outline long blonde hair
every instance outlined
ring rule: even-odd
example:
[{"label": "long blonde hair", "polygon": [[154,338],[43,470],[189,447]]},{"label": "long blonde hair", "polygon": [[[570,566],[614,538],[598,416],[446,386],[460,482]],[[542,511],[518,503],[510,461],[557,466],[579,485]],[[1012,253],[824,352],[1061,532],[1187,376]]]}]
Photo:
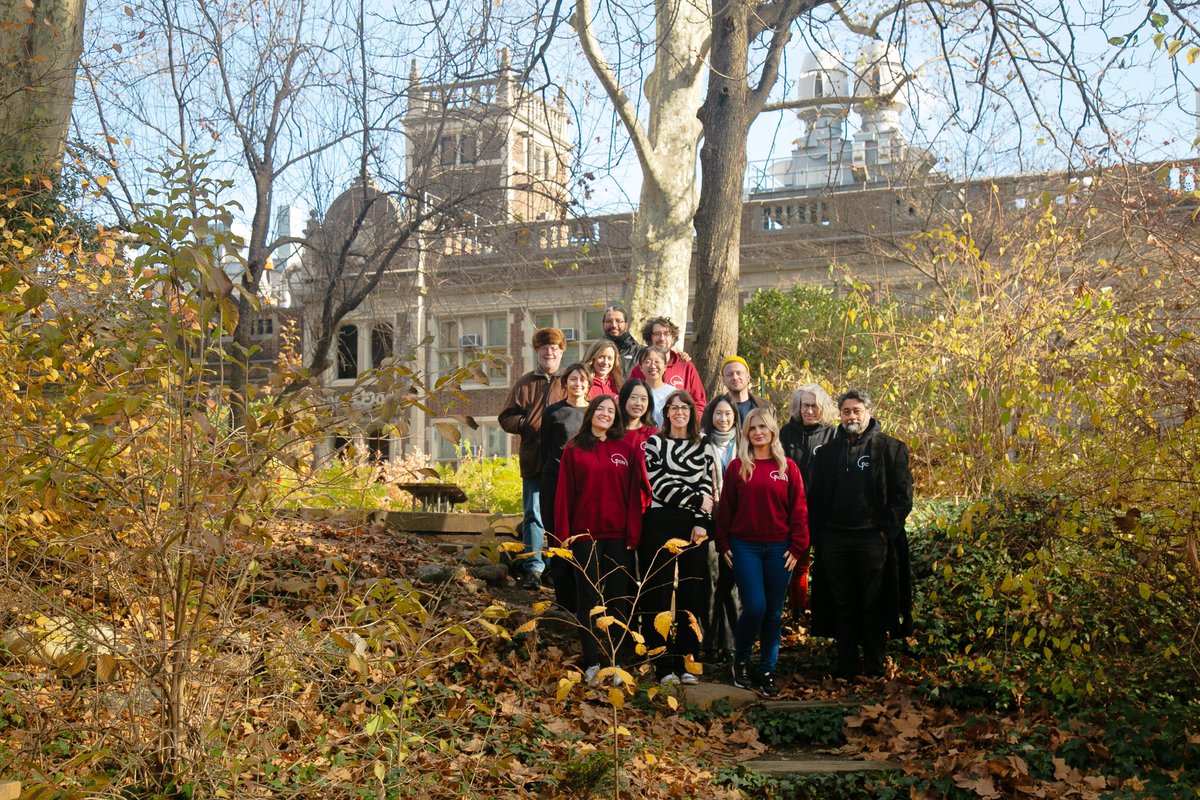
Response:
[{"label": "long blonde hair", "polygon": [[779,427],[774,415],[771,410],[764,408],[754,408],[746,416],[742,424],[741,434],[738,441],[739,475],[744,482],[748,482],[754,473],[755,459],[752,446],[749,439],[748,432],[750,425],[761,417],[771,433],[770,452],[771,456],[775,461],[781,474],[786,472],[786,459],[779,437]]},{"label": "long blonde hair", "polygon": [[619,350],[611,340],[602,338],[596,341],[588,350],[583,359],[583,361],[594,376],[595,370],[592,364],[594,358],[606,349],[611,349],[613,353],[613,365],[609,374],[613,377],[614,384],[620,389],[625,379],[621,366],[621,358]]}]

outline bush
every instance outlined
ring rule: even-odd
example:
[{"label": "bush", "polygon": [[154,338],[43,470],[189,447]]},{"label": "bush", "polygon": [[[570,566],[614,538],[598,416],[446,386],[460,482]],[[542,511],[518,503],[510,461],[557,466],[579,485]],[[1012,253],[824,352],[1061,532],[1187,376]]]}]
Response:
[{"label": "bush", "polygon": [[[970,504],[928,504],[919,513],[910,539],[921,629],[916,654],[941,660],[941,684],[927,690],[955,705],[1000,708],[1031,698],[1043,698],[1060,704],[1124,698],[1149,702],[1164,692],[1184,702],[1197,697],[1195,676],[1200,673],[1200,645],[1185,636],[1194,624],[1196,597],[1164,568],[1141,562],[1135,544],[1113,534],[1117,529],[1113,517],[1053,495],[1008,493]],[[1149,585],[1169,586],[1171,591],[1147,592]]]},{"label": "bush", "polygon": [[522,514],[522,486],[518,458],[515,454],[505,458],[482,458],[466,455],[456,465],[442,464],[437,467],[443,480],[457,483],[467,493],[469,510],[516,515]]}]

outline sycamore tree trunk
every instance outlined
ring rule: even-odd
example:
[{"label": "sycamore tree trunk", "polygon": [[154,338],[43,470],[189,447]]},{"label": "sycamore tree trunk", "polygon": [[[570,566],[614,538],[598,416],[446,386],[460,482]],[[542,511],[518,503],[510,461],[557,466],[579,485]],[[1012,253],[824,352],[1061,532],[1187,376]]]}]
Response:
[{"label": "sycamore tree trunk", "polygon": [[[698,114],[703,127],[704,142],[700,152],[702,190],[695,218],[696,238],[696,298],[694,318],[696,334],[690,349],[700,374],[715,384],[721,359],[737,353],[739,316],[740,240],[743,205],[743,182],[747,164],[747,137],[751,125],[762,109],[778,76],[781,53],[790,36],[790,24],[816,4],[811,0],[778,0],[772,4],[747,0],[728,0],[711,16],[711,66],[707,94]],[[752,84],[749,72],[749,46],[764,34],[770,34],[756,83]]]},{"label": "sycamore tree trunk", "polygon": [[709,33],[709,9],[706,0],[655,0],[655,63],[643,86],[648,111],[645,124],[598,44],[590,0],[577,0],[574,25],[588,63],[608,95],[631,139],[644,176],[631,234],[631,273],[630,322],[636,331],[648,316],[667,315],[683,327],[688,318],[688,286],[693,244],[692,220],[698,200],[695,160],[702,129],[695,113],[700,101]]},{"label": "sycamore tree trunk", "polygon": [[76,71],[82,48],[85,0],[6,0],[0,9],[0,179],[27,174],[57,174],[69,125]]}]

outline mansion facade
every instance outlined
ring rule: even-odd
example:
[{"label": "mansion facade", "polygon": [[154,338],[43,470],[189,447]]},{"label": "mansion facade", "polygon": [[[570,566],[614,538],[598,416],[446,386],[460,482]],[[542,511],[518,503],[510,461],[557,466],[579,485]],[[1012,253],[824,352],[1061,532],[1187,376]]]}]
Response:
[{"label": "mansion facade", "polygon": [[[387,252],[382,278],[362,303],[340,321],[335,336],[336,356],[320,379],[329,389],[350,394],[360,414],[323,448],[325,456],[346,445],[384,459],[424,452],[437,461],[455,461],[465,450],[437,431],[434,422],[452,422],[473,454],[505,457],[517,448],[496,421],[513,381],[534,365],[530,342],[534,329],[553,325],[563,330],[569,343],[562,364],[577,361],[600,336],[604,308],[629,298],[631,214],[584,218],[568,216],[568,120],[564,101],[523,94],[506,69],[494,81],[422,86],[413,68],[413,96],[406,121],[412,145],[406,163],[406,187],[421,186],[423,201],[432,205],[456,196],[451,223],[426,224],[399,249]],[[792,155],[747,184],[741,223],[741,298],[744,303],[756,290],[807,285],[838,286],[840,264],[880,292],[920,292],[923,278],[895,245],[980,205],[1020,208],[1024,198],[1065,182],[1063,176],[1029,176],[978,182],[948,181],[932,172],[933,158],[903,142],[896,105],[872,103],[849,107],[835,103],[808,107],[799,114],[806,129]],[[494,356],[452,396],[443,393],[445,417],[408,407],[402,436],[387,431],[391,406],[359,377],[393,355],[414,353],[427,385],[485,356]],[[339,241],[366,198],[379,200],[385,214],[409,221],[413,207],[388,198],[381,188],[356,184],[333,203],[323,219],[310,218],[305,239],[312,243]],[[289,269],[292,302],[302,320],[304,347],[310,353],[324,293],[315,265],[329,255],[311,243]],[[801,77],[801,97],[844,96],[850,89],[836,62],[809,60]],[[853,111],[861,123],[852,138],[845,130]],[[478,425],[474,430],[455,421],[454,415],[470,415]],[[365,254],[357,268],[365,272],[378,264]],[[887,59],[882,54],[883,80],[887,80]],[[630,320],[635,336],[643,320]],[[690,293],[704,292],[692,279]]]}]

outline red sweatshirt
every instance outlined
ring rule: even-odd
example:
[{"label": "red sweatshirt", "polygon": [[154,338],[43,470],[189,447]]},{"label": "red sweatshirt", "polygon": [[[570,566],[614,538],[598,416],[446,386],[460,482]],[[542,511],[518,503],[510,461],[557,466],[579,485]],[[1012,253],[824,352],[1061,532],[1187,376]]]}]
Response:
[{"label": "red sweatshirt", "polygon": [[[697,406],[696,415],[702,414],[706,404],[706,395],[703,384],[696,368],[692,362],[682,360],[676,352],[672,351],[663,376],[664,383],[678,389],[688,391]],[[645,376],[639,365],[634,367],[630,374],[631,379],[635,378],[645,380]]]},{"label": "red sweatshirt", "polygon": [[749,481],[743,481],[739,474],[740,459],[734,458],[726,469],[719,503],[715,534],[718,551],[723,554],[728,551],[730,538],[766,543],[789,542],[788,549],[796,558],[803,560],[809,548],[807,504],[801,475],[795,463],[787,458],[785,474],[781,475],[774,459],[755,459],[755,468]]},{"label": "red sweatshirt", "polygon": [[643,425],[635,430],[626,430],[624,438],[632,444],[636,445],[639,456],[644,464],[644,452],[646,443],[651,436],[658,432],[658,428],[653,425],[643,423]]},{"label": "red sweatshirt", "polygon": [[555,531],[560,542],[568,536],[587,533],[594,539],[625,539],[629,547],[636,547],[640,539],[642,516],[651,494],[645,468],[645,462],[641,447],[627,439],[607,439],[597,443],[592,450],[584,450],[572,442],[564,449],[559,474],[555,504]]},{"label": "red sweatshirt", "polygon": [[603,395],[618,396],[620,387],[616,383],[613,374],[610,372],[603,380],[597,376],[593,376],[588,398],[590,400]]}]

